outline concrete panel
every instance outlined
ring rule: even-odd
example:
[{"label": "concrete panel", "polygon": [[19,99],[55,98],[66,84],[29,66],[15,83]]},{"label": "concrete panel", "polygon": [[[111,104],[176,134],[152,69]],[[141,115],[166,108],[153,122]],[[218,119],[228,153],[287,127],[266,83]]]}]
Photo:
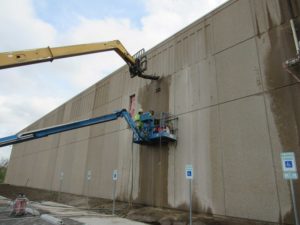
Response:
[{"label": "concrete panel", "polygon": [[[166,177],[168,172],[168,149],[165,147],[159,148],[153,148],[141,147],[137,145],[133,145],[133,162],[132,166],[134,169],[132,173],[132,193],[132,197],[135,202],[141,203],[152,204],[158,206],[167,206],[167,196],[168,198],[167,190],[168,186]],[[169,93],[171,80],[171,76],[164,76],[158,81],[149,81],[141,80],[139,85],[140,85],[137,95],[137,99],[138,103],[136,107],[138,108],[141,106],[145,111],[149,110],[153,110],[156,112],[167,112],[169,107]]]},{"label": "concrete panel", "polygon": [[[58,150],[57,157],[57,161],[56,168],[54,176],[54,186],[55,190],[60,190],[64,192],[68,192],[76,194],[82,194],[83,189],[84,175],[86,159],[87,152],[88,140],[74,143],[68,145],[60,146]],[[63,171],[64,175],[62,180],[60,175]]]},{"label": "concrete panel", "polygon": [[[102,161],[101,172],[103,178],[100,182],[101,186],[103,189],[102,191],[105,191],[105,198],[111,199],[112,197],[112,191],[111,193],[112,187],[112,173],[114,169],[116,169],[121,172],[121,168],[118,167],[119,156],[118,153],[118,149],[120,145],[118,139],[118,135],[117,133],[113,133],[111,134],[105,135],[104,140],[104,145]],[[103,196],[103,192],[102,193]]]},{"label": "concrete panel", "polygon": [[175,49],[174,56],[175,68],[175,72],[179,71],[187,66],[188,66],[187,55],[188,57],[188,50],[187,45],[189,37],[187,33],[184,33],[177,37],[176,37],[174,45]]},{"label": "concrete panel", "polygon": [[[85,180],[83,193],[84,195],[100,197],[99,191],[101,187],[100,188],[101,160],[102,156],[101,154],[101,150],[103,147],[103,136],[97,136],[99,137],[91,138],[89,141],[89,145],[87,159],[85,173]],[[88,171],[91,171],[91,179],[87,181],[87,175]]]},{"label": "concrete panel", "polygon": [[89,90],[82,93],[74,98],[71,103],[71,108],[70,119],[73,120],[78,120],[78,119],[86,117],[86,113],[87,114],[91,113],[92,110],[94,105],[95,92],[95,88],[90,88]]},{"label": "concrete panel", "polygon": [[11,159],[22,157],[25,151],[25,147],[24,142],[23,144],[19,144],[13,145],[12,152],[10,158]]},{"label": "concrete panel", "polygon": [[175,114],[179,114],[187,112],[193,110],[206,107],[217,103],[217,86],[215,69],[213,57],[206,60],[204,60],[199,63],[195,64],[179,72],[175,75],[174,94],[175,110]]},{"label": "concrete panel", "polygon": [[21,163],[20,167],[23,168],[21,172],[22,173],[18,179],[20,179],[18,185],[26,186],[27,185],[38,188],[51,190],[52,188],[53,173],[55,168],[56,162],[56,152],[55,148],[47,151],[40,151],[39,153],[27,155],[22,158],[21,159]]},{"label": "concrete panel", "polygon": [[[73,121],[87,119],[92,117],[92,111],[94,103],[95,93],[95,88],[90,88],[88,91],[84,92],[82,97],[76,97],[78,98],[73,101],[76,103],[76,109],[72,109],[76,111],[76,114],[70,114],[70,117]],[[89,138],[90,132],[90,127],[84,127],[86,128],[82,128],[62,133],[61,136],[60,143],[58,144],[62,145],[66,144],[85,140]]]},{"label": "concrete panel", "polygon": [[175,45],[174,41],[172,41],[169,46],[168,49],[168,59],[167,70],[167,74],[172,74],[172,76],[175,72]]},{"label": "concrete panel", "polygon": [[184,175],[185,164],[193,164],[194,171],[193,190],[193,206],[195,211],[218,214],[225,214],[224,203],[224,193],[222,169],[222,153],[219,144],[219,117],[218,106],[206,109],[196,111],[188,115],[184,115],[179,118],[179,130],[189,130],[190,132],[179,134],[179,138],[174,155],[174,163],[173,161],[175,172],[174,182],[175,188],[175,203],[177,207],[182,207],[183,209],[187,209],[188,195],[188,183]]},{"label": "concrete panel", "polygon": [[12,178],[12,180],[13,184],[18,185],[22,185],[26,184],[25,187],[27,184],[30,185],[30,181],[26,183],[23,182],[29,179],[27,174],[31,174],[25,172],[29,170],[30,172],[32,171],[32,167],[28,168],[23,168],[23,166],[27,160],[28,157],[23,157],[25,158],[19,158],[14,160],[14,168],[15,172],[16,172]]},{"label": "concrete panel", "polygon": [[132,134],[131,130],[127,129],[123,130],[117,134],[118,136],[118,143],[119,141],[117,156],[118,154],[118,164],[117,168],[119,169],[118,172],[119,176],[117,184],[116,195],[117,193],[117,199],[123,201],[127,201],[131,199],[133,197],[131,196],[133,189],[133,174],[133,168],[134,164],[138,164],[137,160],[134,163],[133,154],[132,135]]},{"label": "concrete panel", "polygon": [[25,155],[33,154],[39,152],[40,147],[43,143],[43,140],[41,139],[38,139],[34,140],[30,141],[32,142],[28,142],[24,143],[26,147],[25,148],[24,152],[22,153]]},{"label": "concrete panel", "polygon": [[192,110],[209,106],[213,105],[217,103],[217,86],[215,68],[214,62],[213,58],[209,58],[206,60],[204,60],[199,63],[192,66],[190,75],[188,78],[188,83],[190,88],[188,88],[189,93],[189,97],[191,100],[191,105],[190,107]]},{"label": "concrete panel", "polygon": [[112,171],[115,169],[119,169],[118,166],[118,148],[119,144],[118,142],[118,138],[115,133],[111,133],[104,136],[103,137],[103,147],[99,148],[99,150],[101,153],[101,159],[100,159],[98,164],[100,168],[100,172],[96,175],[99,176],[99,186],[98,188],[99,192],[98,192],[100,197],[110,199],[112,198]]},{"label": "concrete panel", "polygon": [[255,39],[251,39],[216,55],[216,63],[217,77],[219,100],[220,103],[258,93],[262,91],[261,80],[259,70],[259,66],[257,56],[257,52],[256,48]]},{"label": "concrete panel", "polygon": [[[61,157],[62,159],[60,160],[58,165],[59,171],[58,171],[56,176],[58,177],[59,186],[59,190],[63,192],[70,192],[71,187],[75,184],[72,184],[71,182],[72,170],[73,168],[74,154],[75,143],[70,144],[64,145],[59,147],[59,149],[57,157]],[[63,173],[63,176],[64,177],[60,178],[60,174]]]},{"label": "concrete panel", "polygon": [[64,181],[64,176],[61,176],[61,173],[65,173],[63,166],[63,161],[64,151],[62,147],[57,149],[56,156],[55,164],[52,181],[52,185],[51,189],[57,191],[62,191],[62,185]]},{"label": "concrete panel", "polygon": [[[82,194],[83,190],[84,176],[87,151],[88,141],[82,141],[75,143],[71,144],[62,146],[59,147],[57,154],[57,160],[55,170],[53,182],[53,187],[55,190],[59,190],[64,192],[68,192],[76,194]],[[61,173],[65,174],[64,175],[61,180]]]},{"label": "concrete panel", "polygon": [[212,55],[212,36],[213,38],[212,31],[211,20],[207,18],[207,20],[199,22],[193,26],[184,33],[188,35],[187,52],[187,57],[188,65],[191,65],[198,62],[203,60]]},{"label": "concrete panel", "polygon": [[[122,103],[120,107],[120,109],[127,109],[127,111],[129,111],[130,103],[130,96],[128,95],[123,95],[121,99],[121,103]],[[120,128],[118,129],[123,130],[129,128],[129,126],[125,119],[121,118],[119,120],[120,124]],[[137,108],[136,110],[138,110]]]},{"label": "concrete panel", "polygon": [[83,189],[85,178],[85,170],[88,147],[89,140],[85,140],[75,144],[72,150],[72,154],[74,155],[73,160],[71,165],[68,165],[71,167],[70,180],[70,186],[68,192],[76,194],[83,194]]},{"label": "concrete panel", "polygon": [[124,77],[121,72],[117,72],[112,76],[110,77],[110,81],[108,91],[108,102],[110,102],[116,99],[121,97],[123,92],[124,85]]},{"label": "concrete panel", "polygon": [[290,86],[272,91],[267,94],[266,95],[268,122],[273,153],[274,166],[279,197],[280,207],[282,222],[288,223],[292,223],[293,220],[290,215],[291,205],[288,181],[283,179],[282,169],[281,164],[280,153],[286,151],[294,151],[298,160],[296,165],[300,164],[299,143],[299,131],[300,119],[299,115],[300,109],[299,98],[300,84],[294,86]]},{"label": "concrete panel", "polygon": [[25,186],[34,187],[35,183],[36,183],[35,174],[36,173],[35,166],[36,161],[37,157],[37,154],[31,154],[17,160],[17,171],[18,171],[15,177],[14,178],[15,184],[21,186]]},{"label": "concrete panel", "polygon": [[[62,146],[77,142],[77,135],[78,137],[79,138],[81,137],[76,134],[78,134],[78,131],[76,130],[69,130],[71,131],[67,131],[62,133],[61,134],[59,142],[59,146]],[[86,128],[79,128],[82,129],[87,132],[88,129]],[[84,131],[83,133],[85,133]]]},{"label": "concrete panel", "polygon": [[44,184],[44,188],[48,190],[52,190],[52,188],[54,180],[55,173],[57,161],[58,148],[54,148],[50,150],[50,154],[48,158],[47,157],[48,164],[48,168],[45,176],[47,177],[47,181]]},{"label": "concrete panel", "polygon": [[21,131],[28,131],[38,129],[43,127],[43,123],[42,120],[43,118],[39,120],[30,125],[23,130]]},{"label": "concrete panel", "polygon": [[96,85],[96,89],[95,96],[94,105],[93,109],[96,109],[101,106],[107,103],[108,103],[109,91],[110,81],[106,79],[107,80],[105,80],[101,82]]},{"label": "concrete panel", "polygon": [[166,43],[159,46],[158,48],[152,49],[148,55],[148,68],[146,73],[148,74],[160,76],[166,76],[170,75],[174,73],[174,62],[175,58],[174,51],[174,45],[175,41],[174,40],[170,40],[170,41]]},{"label": "concrete panel", "polygon": [[19,159],[17,158],[13,158],[15,159],[10,160],[9,165],[7,172],[7,174],[5,180],[6,183],[15,185],[16,184],[15,182],[17,175],[21,172],[19,171],[18,170],[18,165]]},{"label": "concrete panel", "polygon": [[151,81],[146,83],[143,87],[139,88],[139,90],[137,94],[137,101],[136,108],[143,108],[144,111],[148,111],[153,110],[156,112],[165,112],[169,111],[169,101],[170,91],[169,93],[170,88],[171,78],[172,76],[161,77],[158,81]]},{"label": "concrete panel", "polygon": [[[59,143],[60,146],[76,142],[78,142],[86,140],[90,137],[90,133],[91,127],[84,127],[82,128],[81,128],[65,132],[64,132],[60,134]],[[79,117],[77,120],[80,120],[92,118],[92,112],[89,112]]]},{"label": "concrete panel", "polygon": [[[111,102],[110,102],[106,105],[107,109],[107,113],[110,114],[117,110],[122,109],[122,98],[118,98]],[[110,123],[105,123],[105,134],[118,131],[120,128],[120,122],[121,118],[119,119],[114,121],[108,122]]]},{"label": "concrete panel", "polygon": [[[136,94],[136,93],[138,89],[139,79],[137,78],[133,78],[135,79],[130,78],[130,76],[129,72],[124,72],[126,71],[122,70],[124,78],[124,82],[123,84],[124,88],[123,89],[123,93],[121,94],[125,95],[132,96],[130,95]],[[147,73],[151,74],[152,73],[147,70]]]},{"label": "concrete panel", "polygon": [[221,11],[214,15],[213,19],[213,23],[214,53],[219,52],[227,48],[237,44],[250,38],[254,36],[254,27],[252,21],[250,1],[239,0],[241,1],[236,1],[231,4],[227,7],[221,10]]},{"label": "concrete panel", "polygon": [[175,99],[175,95],[177,90],[176,87],[176,83],[175,81],[176,75],[172,75],[170,78],[169,93],[169,112],[174,115],[175,115],[175,106],[176,104]]},{"label": "concrete panel", "polygon": [[[268,31],[269,30],[288,21],[291,16],[289,10],[288,1],[276,0],[256,0],[251,2],[254,10],[253,11],[253,18],[255,26],[257,31],[256,32],[258,35]],[[296,12],[296,4],[292,4],[294,7],[294,12]],[[294,3],[298,0],[293,0],[294,1]]]},{"label": "concrete panel", "polygon": [[36,154],[35,153],[36,157],[34,163],[34,169],[33,174],[34,179],[32,184],[33,186],[34,187],[42,189],[47,189],[47,187],[51,181],[51,178],[48,176],[50,171],[49,168],[49,164],[53,164],[53,161],[51,161],[51,151],[53,150],[50,150],[46,151],[42,151]]},{"label": "concrete panel", "polygon": [[259,96],[250,97],[224,104],[220,106],[221,132],[221,144],[223,151],[224,176],[225,194],[225,201],[226,215],[254,219],[277,222],[278,218],[279,207],[275,177],[275,173],[273,169],[273,165],[270,138],[268,132],[263,96]]},{"label": "concrete panel", "polygon": [[[94,125],[90,127],[90,137],[95,137],[100,135],[104,135],[105,131],[105,129],[106,123],[104,123],[100,124]],[[108,109],[106,105],[105,105],[101,107],[96,108],[98,109],[93,110],[93,117],[97,117],[99,116],[109,114]]]},{"label": "concrete panel", "polygon": [[71,99],[71,100],[65,103],[65,109],[63,117],[63,123],[67,123],[71,121],[72,121],[71,116],[72,103],[73,99]]},{"label": "concrete panel", "polygon": [[139,188],[138,197],[135,201],[139,203],[148,204],[160,207],[168,207],[168,181],[167,177],[168,173],[168,158],[169,150],[168,146],[162,145],[161,146],[151,147],[139,146],[140,151],[139,158]]},{"label": "concrete panel", "polygon": [[10,158],[8,166],[5,177],[5,179],[4,183],[11,184],[13,184],[13,177],[16,176],[17,172],[15,168],[17,163],[16,164],[17,158]]},{"label": "concrete panel", "polygon": [[291,84],[295,82],[291,75],[290,75],[283,69],[282,64],[285,60],[295,57],[295,49],[293,40],[288,23],[284,28],[282,27],[271,30],[267,33],[263,34],[259,37],[256,38],[257,46],[259,57],[262,77],[263,85],[265,90],[269,90],[285,86]]},{"label": "concrete panel", "polygon": [[[156,55],[156,49],[151,49],[151,50],[147,52],[147,61],[148,59],[147,68],[147,73],[149,74],[153,74],[155,69],[153,66],[154,64],[155,59],[154,61],[153,59]],[[139,85],[140,83],[140,79],[135,79],[138,80],[137,86],[141,86]]]}]

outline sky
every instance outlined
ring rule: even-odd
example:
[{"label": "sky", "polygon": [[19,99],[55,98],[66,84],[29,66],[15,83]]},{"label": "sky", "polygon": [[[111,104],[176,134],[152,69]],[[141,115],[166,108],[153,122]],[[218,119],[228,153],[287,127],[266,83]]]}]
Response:
[{"label": "sky", "polygon": [[[47,47],[54,47],[77,44],[108,41],[117,39],[121,41],[128,51],[133,54],[143,48],[150,49],[156,45],[225,2],[227,0],[112,0],[108,1],[100,0],[88,0],[82,1],[74,0],[0,0],[0,35],[1,39],[0,46],[0,52],[4,52]],[[18,132],[68,100],[125,64],[116,53],[110,52],[63,59],[45,63],[0,70],[0,137],[4,137]],[[9,158],[12,146],[0,148],[0,159]]]}]

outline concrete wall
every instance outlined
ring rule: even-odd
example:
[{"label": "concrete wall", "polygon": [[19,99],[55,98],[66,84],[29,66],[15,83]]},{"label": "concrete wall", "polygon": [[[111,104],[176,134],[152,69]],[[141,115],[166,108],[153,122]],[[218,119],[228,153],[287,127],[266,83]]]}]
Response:
[{"label": "concrete wall", "polygon": [[[167,111],[178,116],[178,142],[167,146],[155,147],[131,145],[131,132],[124,121],[120,120],[51,136],[46,138],[16,145],[13,148],[5,183],[100,197],[110,199],[112,187],[111,174],[113,169],[118,169],[120,176],[117,185],[117,195],[119,200],[137,202],[155,206],[188,209],[188,184],[184,175],[185,164],[193,164],[195,171],[193,183],[193,204],[196,211],[249,219],[277,222],[291,222],[291,204],[288,184],[282,177],[279,152],[291,150],[296,152],[299,167],[300,165],[299,139],[300,117],[300,85],[282,70],[282,62],[296,55],[288,21],[290,17],[287,0],[231,0],[163,42],[148,52],[149,65],[148,74],[155,73],[163,78],[158,81],[151,81],[138,78],[131,79],[125,66],[83,92],[30,126],[28,130],[106,114],[118,109],[129,107],[129,96],[136,94],[138,103],[144,110]],[[299,16],[300,4],[296,0],[292,1],[294,13]],[[296,184],[298,203],[300,199],[300,186],[298,180]],[[87,172],[91,170],[91,180],[87,180]]]}]

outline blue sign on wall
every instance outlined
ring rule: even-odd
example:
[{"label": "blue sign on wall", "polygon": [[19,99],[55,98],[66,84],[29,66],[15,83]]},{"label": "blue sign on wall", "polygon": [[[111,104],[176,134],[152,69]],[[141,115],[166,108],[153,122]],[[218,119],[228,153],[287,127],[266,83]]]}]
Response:
[{"label": "blue sign on wall", "polygon": [[294,152],[283,152],[285,153],[281,153],[282,168],[283,172],[284,179],[291,180],[298,179],[297,166],[296,168],[295,156]]},{"label": "blue sign on wall", "polygon": [[292,168],[293,166],[293,162],[288,160],[289,161],[285,161],[285,167],[288,168]]},{"label": "blue sign on wall", "polygon": [[193,178],[193,169],[192,165],[186,165],[185,170],[186,179],[190,179],[191,181]]}]

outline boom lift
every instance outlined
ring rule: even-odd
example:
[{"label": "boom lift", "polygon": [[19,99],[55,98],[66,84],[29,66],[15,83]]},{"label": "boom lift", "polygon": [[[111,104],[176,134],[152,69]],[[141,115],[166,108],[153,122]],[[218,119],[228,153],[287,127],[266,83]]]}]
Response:
[{"label": "boom lift", "polygon": [[64,58],[89,54],[108,51],[115,51],[128,65],[131,78],[137,76],[146,79],[156,80],[160,78],[157,76],[144,74],[147,68],[147,60],[144,49],[141,50],[133,56],[131,56],[119,40],[112,41],[86,44],[66,46],[60,47],[50,48],[50,47],[28,50],[9,52],[0,53],[0,69],[15,67],[32,64],[45,62],[49,61],[51,62],[56,59]]},{"label": "boom lift", "polygon": [[176,142],[175,128],[174,124],[171,123],[177,119],[175,118],[167,117],[156,119],[154,117],[151,113],[147,112],[142,114],[141,117],[142,127],[138,128],[130,115],[126,109],[122,109],[117,111],[113,113],[94,118],[73,122],[66,124],[58,125],[51,127],[26,132],[22,132],[15,135],[8,136],[0,139],[0,147],[6,146],[23,142],[41,138],[54,134],[63,132],[88,126],[92,125],[111,121],[116,120],[119,118],[124,118],[133,132],[133,143],[144,145],[165,143],[172,142]]},{"label": "boom lift", "polygon": [[[19,143],[45,137],[50,135],[101,123],[107,122],[118,119],[120,117],[125,119],[133,132],[133,142],[137,144],[152,144],[174,142],[176,141],[175,128],[171,123],[178,118],[163,117],[156,119],[151,113],[147,112],[141,115],[140,119],[142,123],[142,127],[137,127],[137,126],[126,109],[122,109],[110,114],[98,117],[55,126],[27,132],[22,132],[15,135],[8,136],[0,139],[0,147]],[[160,77],[156,76],[143,74],[147,68],[147,58],[143,49],[133,56],[129,54],[120,41],[116,40],[107,42],[69,46],[50,48],[51,47],[21,51],[0,53],[0,69],[1,69],[51,61],[57,59],[101,52],[114,50],[123,58],[128,65],[131,78],[136,76],[147,79],[156,80]]]}]

